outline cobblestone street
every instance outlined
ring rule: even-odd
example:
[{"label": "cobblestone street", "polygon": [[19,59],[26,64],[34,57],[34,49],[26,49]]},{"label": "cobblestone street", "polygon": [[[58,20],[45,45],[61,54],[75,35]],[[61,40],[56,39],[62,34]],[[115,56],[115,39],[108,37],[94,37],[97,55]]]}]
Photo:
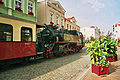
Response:
[{"label": "cobblestone street", "polygon": [[0,70],[0,80],[31,80],[29,79],[36,80],[76,80],[78,77],[83,75],[85,71],[89,68],[90,63],[89,59],[89,55],[85,55],[86,51],[86,50],[87,49],[83,48],[80,53],[76,53],[71,55],[60,57],[52,59],[41,59],[36,61],[32,61],[30,62],[26,65],[17,64],[11,65],[8,69],[4,69]]},{"label": "cobblestone street", "polygon": [[[81,77],[84,73],[90,66],[88,65],[90,65],[89,56],[90,55],[81,55],[81,57],[77,60],[72,62],[57,69],[53,71],[49,72],[46,74],[45,74],[31,80],[76,80],[80,78],[78,77]],[[85,54],[85,48],[82,53],[83,54]]]}]

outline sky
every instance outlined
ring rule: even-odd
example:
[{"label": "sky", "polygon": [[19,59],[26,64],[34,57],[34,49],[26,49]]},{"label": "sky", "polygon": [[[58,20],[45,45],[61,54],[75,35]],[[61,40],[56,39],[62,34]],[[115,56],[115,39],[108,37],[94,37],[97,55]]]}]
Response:
[{"label": "sky", "polygon": [[60,2],[60,3],[66,11],[65,16],[67,18],[74,16],[77,22],[77,23],[80,27],[84,27],[97,26],[99,29],[100,27],[101,32],[104,31],[102,32],[106,33],[110,30],[112,33],[112,26],[117,23],[120,22],[120,0],[56,0]]}]

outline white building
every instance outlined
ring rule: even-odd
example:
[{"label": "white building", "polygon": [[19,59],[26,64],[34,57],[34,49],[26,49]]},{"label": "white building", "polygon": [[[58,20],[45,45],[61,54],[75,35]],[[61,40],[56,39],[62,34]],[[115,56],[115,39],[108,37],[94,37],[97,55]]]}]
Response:
[{"label": "white building", "polygon": [[80,32],[82,32],[84,37],[85,37],[85,39],[89,38],[89,40],[91,36],[92,37],[96,38],[96,39],[100,37],[100,29],[97,27],[92,26],[90,27],[82,27],[80,28]]},{"label": "white building", "polygon": [[120,39],[120,23],[119,23],[117,24],[116,24],[112,27],[114,27],[113,35],[113,38],[118,39]]}]

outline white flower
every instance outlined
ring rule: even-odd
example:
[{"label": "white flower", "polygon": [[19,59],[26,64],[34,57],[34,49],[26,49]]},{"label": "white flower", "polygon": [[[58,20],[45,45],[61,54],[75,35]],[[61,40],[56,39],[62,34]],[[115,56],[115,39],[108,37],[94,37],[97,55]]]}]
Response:
[{"label": "white flower", "polygon": [[99,64],[99,62],[96,63]]},{"label": "white flower", "polygon": [[101,57],[100,58],[101,60]]},{"label": "white flower", "polygon": [[109,64],[109,61],[108,62]]},{"label": "white flower", "polygon": [[104,55],[103,57],[105,57]]}]

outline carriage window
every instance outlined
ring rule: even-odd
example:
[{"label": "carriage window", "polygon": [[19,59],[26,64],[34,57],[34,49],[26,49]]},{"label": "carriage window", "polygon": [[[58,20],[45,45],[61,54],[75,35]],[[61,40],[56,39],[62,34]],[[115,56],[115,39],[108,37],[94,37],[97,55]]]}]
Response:
[{"label": "carriage window", "polygon": [[11,25],[5,24],[0,23],[0,42],[12,41],[12,33],[13,29]]},{"label": "carriage window", "polygon": [[25,42],[29,42],[32,41],[32,29],[30,28],[22,27],[21,30],[21,41]]}]

